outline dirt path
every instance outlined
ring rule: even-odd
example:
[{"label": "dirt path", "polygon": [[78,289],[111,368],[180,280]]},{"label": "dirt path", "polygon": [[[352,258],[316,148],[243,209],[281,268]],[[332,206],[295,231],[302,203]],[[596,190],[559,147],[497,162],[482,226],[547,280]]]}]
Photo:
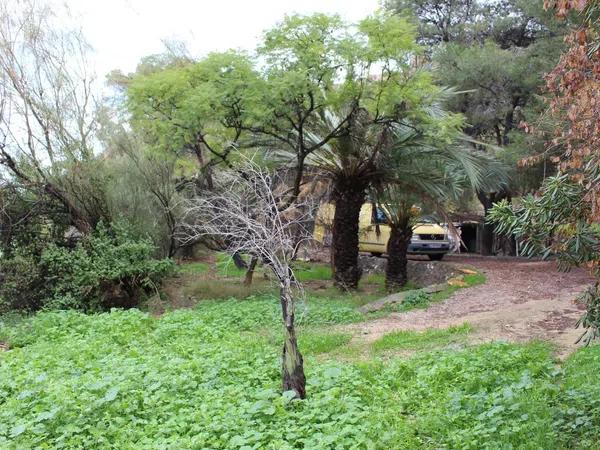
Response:
[{"label": "dirt path", "polygon": [[522,342],[534,339],[550,340],[556,344],[558,356],[564,356],[576,348],[574,342],[582,331],[573,328],[582,313],[581,306],[573,302],[574,298],[593,281],[584,269],[575,269],[568,273],[558,272],[554,263],[522,260],[454,257],[447,260],[473,265],[486,275],[487,283],[471,288],[460,290],[452,297],[425,310],[416,310],[404,313],[394,313],[385,318],[355,325],[349,328],[357,335],[354,339],[372,341],[389,332],[401,330],[421,330],[429,328],[445,328],[467,322],[474,327],[473,342],[500,340]]}]

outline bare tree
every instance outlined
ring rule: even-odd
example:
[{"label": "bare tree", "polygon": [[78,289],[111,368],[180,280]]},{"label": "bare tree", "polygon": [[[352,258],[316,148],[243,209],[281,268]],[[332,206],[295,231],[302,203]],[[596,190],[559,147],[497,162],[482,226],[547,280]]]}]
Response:
[{"label": "bare tree", "polygon": [[192,200],[186,210],[186,224],[182,225],[186,239],[194,240],[204,236],[216,237],[227,243],[227,249],[230,254],[243,253],[260,260],[265,266],[270,268],[279,284],[281,305],[285,336],[283,349],[282,368],[282,385],[284,391],[294,391],[297,398],[305,398],[305,377],[303,367],[303,359],[298,348],[294,322],[296,296],[303,297],[302,287],[293,276],[291,262],[297,247],[303,241],[297,237],[303,235],[307,238],[308,234],[303,225],[308,222],[306,216],[311,209],[297,204],[285,210],[280,210],[278,188],[275,177],[252,162],[245,162],[240,168],[219,173],[217,189]]},{"label": "bare tree", "polygon": [[49,5],[41,5],[33,0],[14,1],[0,0],[0,164],[26,188],[37,191],[59,202],[68,214],[73,225],[84,232],[89,231],[94,221],[80,204],[55,180],[68,170],[77,170],[77,163],[93,159],[94,135],[96,129],[95,104],[92,92],[94,77],[89,71],[89,64],[86,58],[88,47],[80,32],[75,29],[65,29],[66,16],[57,21]]}]

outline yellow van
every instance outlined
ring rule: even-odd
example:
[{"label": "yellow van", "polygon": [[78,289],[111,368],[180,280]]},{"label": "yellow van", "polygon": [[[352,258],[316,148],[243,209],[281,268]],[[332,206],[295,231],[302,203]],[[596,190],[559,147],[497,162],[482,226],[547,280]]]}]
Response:
[{"label": "yellow van", "polygon": [[[373,207],[372,203],[364,203],[361,208],[359,219],[359,252],[369,252],[375,256],[380,256],[387,252],[387,244],[390,234],[390,229],[384,211],[378,206]],[[445,229],[436,223],[423,220],[413,227],[413,235],[407,253],[415,255],[426,255],[432,260],[441,260],[450,249],[450,243]],[[333,204],[327,203],[320,206],[317,216],[313,236],[315,240],[325,245],[331,245],[331,231],[335,208]],[[377,225],[379,226],[379,234],[376,230]]]}]

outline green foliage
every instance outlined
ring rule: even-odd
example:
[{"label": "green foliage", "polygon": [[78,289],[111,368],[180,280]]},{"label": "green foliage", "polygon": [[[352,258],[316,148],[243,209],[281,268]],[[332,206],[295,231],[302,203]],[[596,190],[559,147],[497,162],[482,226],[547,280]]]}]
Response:
[{"label": "green foliage", "polygon": [[538,196],[529,195],[522,199],[522,204],[513,206],[505,201],[499,202],[490,212],[489,221],[495,224],[498,233],[511,233],[522,240],[522,253],[531,256],[539,255],[546,257],[552,255],[558,257],[563,269],[598,259],[597,251],[600,235],[595,224],[588,223],[590,203],[582,201],[585,186],[571,180],[567,174],[546,179]]},{"label": "green foliage", "polygon": [[0,270],[7,282],[0,284],[0,296],[3,300],[5,309],[16,309],[33,310],[43,308],[76,308],[89,310],[106,309],[113,307],[131,307],[137,305],[143,292],[157,287],[161,279],[172,271],[172,260],[153,260],[154,247],[150,242],[133,238],[123,226],[114,225],[111,229],[100,226],[96,232],[85,238],[73,248],[64,247],[51,243],[37,253],[17,253],[11,258],[3,258],[0,262]]},{"label": "green foliage", "polygon": [[183,264],[178,267],[178,271],[181,273],[190,274],[201,274],[206,272],[210,269],[210,265],[208,263],[198,262],[191,262]]},{"label": "green foliage", "polygon": [[430,295],[423,290],[415,290],[407,293],[403,300],[402,304],[409,308],[416,307],[422,307],[427,305],[430,301]]},{"label": "green foliage", "polygon": [[332,351],[349,343],[352,338],[352,334],[348,333],[336,333],[321,329],[313,330],[308,329],[300,331],[300,350],[303,355],[315,355],[332,352]]},{"label": "green foliage", "polygon": [[50,294],[49,288],[44,279],[44,272],[39,263],[39,255],[32,251],[31,246],[23,246],[16,249],[11,255],[0,258],[0,313],[17,310],[34,310],[39,309]]},{"label": "green foliage", "polygon": [[296,261],[293,266],[294,274],[297,280],[301,282],[323,280],[332,280],[331,266],[328,264],[309,262],[304,262]]},{"label": "green foliage", "polygon": [[503,48],[511,46],[527,46],[537,39],[558,34],[567,26],[556,19],[551,11],[545,11],[543,3],[526,0],[505,0],[499,1],[469,0],[384,0],[384,7],[404,14],[412,13],[419,26],[419,41],[429,45],[456,41],[466,44],[477,44],[487,39],[492,39]]},{"label": "green foliage", "polygon": [[[551,168],[547,160],[557,151],[556,147],[549,153],[545,153],[548,138],[557,125],[545,112],[547,106],[544,100],[544,76],[555,66],[564,47],[563,40],[569,29],[569,20],[558,20],[551,11],[544,11],[543,2],[523,0],[490,1],[476,0],[387,0],[384,4],[387,9],[403,13],[411,12],[419,29],[419,41],[430,45],[430,57],[436,69],[434,73],[439,83],[444,86],[451,86],[463,93],[450,99],[449,109],[465,114],[468,125],[466,133],[482,142],[492,143],[502,148],[479,148],[492,153],[511,169],[510,191],[513,195],[535,191]],[[520,123],[534,124],[536,133],[526,133],[518,127]],[[518,160],[537,155],[538,160],[527,165],[517,165]],[[494,188],[485,192],[498,192]]]},{"label": "green foliage", "polygon": [[220,252],[216,254],[216,266],[218,275],[224,277],[243,277],[247,270],[243,268],[238,268],[234,263],[232,257],[228,254]]},{"label": "green foliage", "polygon": [[560,434],[562,445],[569,448],[594,448],[600,440],[600,385],[592,381],[597,379],[598,366],[600,362],[600,346],[592,346],[579,351],[567,361],[563,369],[565,382],[557,399],[557,404],[559,408],[554,425]]},{"label": "green foliage", "polygon": [[127,86],[128,104],[133,117],[133,125],[142,132],[149,144],[163,150],[180,153],[191,150],[194,152],[193,144],[198,142],[199,133],[217,152],[223,152],[228,148],[230,135],[227,124],[227,118],[234,106],[242,111],[248,111],[243,102],[253,97],[253,85],[258,80],[247,55],[233,52],[212,54],[196,64],[189,63],[185,65],[172,67],[151,73],[135,75]]},{"label": "green foliage", "polygon": [[[547,347],[541,344],[515,345],[494,343],[459,351],[424,352],[413,358],[353,363],[321,362],[320,353],[342,346],[348,337],[317,328],[301,331],[298,338],[306,353],[308,399],[304,401],[291,401],[287,393],[280,394],[279,340],[268,338],[277,334],[281,323],[276,299],[255,299],[247,301],[207,301],[193,310],[180,310],[155,318],[135,310],[89,315],[73,312],[47,312],[10,326],[0,323],[0,340],[8,341],[14,349],[0,354],[0,448],[17,449],[48,445],[54,448],[262,448],[269,449],[320,448],[398,449],[405,448],[456,448],[479,449],[516,448],[593,448],[598,437],[598,409],[595,403],[600,387],[594,375],[600,362],[600,347],[590,347],[567,362],[564,372],[557,369]],[[323,323],[318,313],[303,325]]]},{"label": "green foliage", "polygon": [[155,289],[162,278],[172,270],[172,260],[154,260],[152,256],[154,249],[153,245],[147,241],[133,239],[126,229],[120,226],[114,226],[110,229],[100,226],[94,234],[80,243],[73,249],[55,246],[48,247],[42,255],[40,263],[48,273],[48,281],[53,285],[53,296],[50,300],[49,307],[71,307],[87,309],[108,309],[112,307],[129,307],[137,305],[143,290]]},{"label": "green foliage", "polygon": [[333,138],[341,136],[349,116],[325,130],[319,142],[313,142],[317,125],[322,123],[324,111],[349,108],[348,114],[360,109],[368,111],[375,119],[383,122],[383,118],[415,122],[431,120],[425,109],[438,90],[427,71],[415,70],[410,60],[421,51],[414,39],[414,27],[404,19],[388,13],[379,12],[353,26],[334,15],[316,14],[308,16],[292,15],[264,34],[264,39],[257,49],[257,64],[247,55],[232,51],[208,56],[200,61],[166,67],[162,70],[135,74],[127,85],[127,100],[134,127],[154,148],[178,154],[191,153],[202,169],[209,159],[236,161],[236,151],[257,147],[288,151],[300,161]]},{"label": "green foliage", "polygon": [[468,323],[458,326],[453,326],[446,329],[430,329],[422,332],[408,331],[400,331],[387,334],[373,343],[373,349],[377,352],[382,352],[390,350],[424,350],[445,345],[460,343],[464,343],[467,335],[472,332],[472,328]]},{"label": "green foliage", "polygon": [[180,181],[188,172],[182,168],[179,160],[173,155],[156,152],[144,146],[141,138],[127,131],[124,126],[111,131],[109,125],[103,124],[104,133],[108,135],[103,139],[112,156],[105,160],[105,171],[110,175],[111,183],[107,195],[111,216],[128,222],[132,236],[143,239],[150,238],[156,248],[155,254],[156,258],[173,256],[179,243],[174,236],[177,223],[181,215],[181,195],[176,187]]}]

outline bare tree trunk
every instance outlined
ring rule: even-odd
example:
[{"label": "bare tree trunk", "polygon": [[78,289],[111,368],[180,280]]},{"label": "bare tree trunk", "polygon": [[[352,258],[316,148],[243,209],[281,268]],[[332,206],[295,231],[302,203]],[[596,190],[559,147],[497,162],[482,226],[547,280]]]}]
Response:
[{"label": "bare tree trunk", "polygon": [[390,291],[394,291],[404,286],[408,282],[407,271],[407,252],[412,236],[412,228],[410,225],[405,228],[398,226],[391,225],[391,228],[387,251],[388,257],[386,268],[386,274],[385,282],[386,290]]},{"label": "bare tree trunk", "polygon": [[245,275],[244,284],[245,286],[249,286],[251,285],[253,280],[253,276],[258,260],[257,256],[252,256],[251,260]]},{"label": "bare tree trunk", "polygon": [[282,387],[283,391],[294,391],[297,398],[304,399],[306,396],[306,382],[303,367],[303,358],[298,348],[294,323],[294,302],[291,289],[289,276],[281,280],[280,299],[285,331],[282,359]]},{"label": "bare tree trunk", "polygon": [[76,207],[70,199],[60,190],[50,183],[46,183],[44,186],[44,191],[57,200],[63,205],[69,215],[71,223],[77,230],[86,235],[90,233],[95,224],[91,224],[89,220],[80,208]]}]

